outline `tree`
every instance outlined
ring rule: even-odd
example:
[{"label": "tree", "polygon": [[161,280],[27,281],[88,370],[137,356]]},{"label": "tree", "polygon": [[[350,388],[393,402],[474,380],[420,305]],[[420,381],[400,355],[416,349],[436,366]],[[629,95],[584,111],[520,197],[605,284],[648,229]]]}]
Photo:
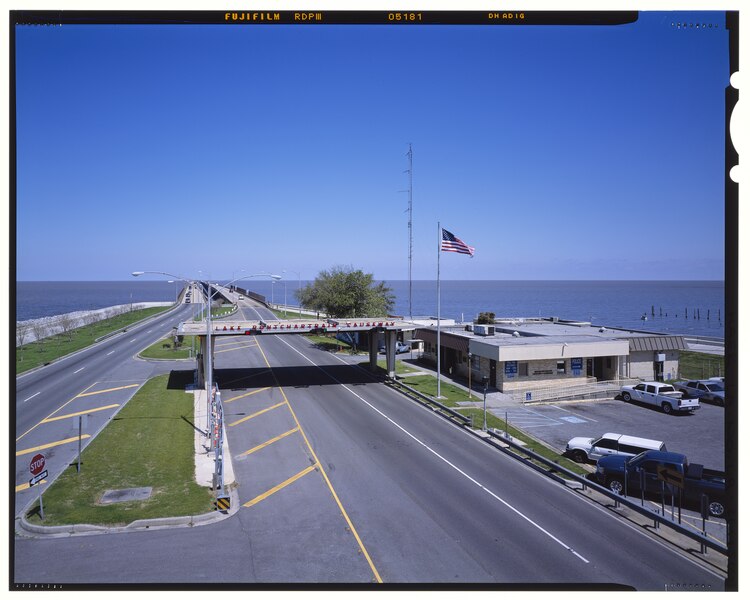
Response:
[{"label": "tree", "polygon": [[31,323],[24,321],[17,321],[16,326],[16,333],[17,347],[19,352],[19,356],[21,361],[23,360],[23,346],[31,328]]},{"label": "tree", "polygon": [[63,334],[70,340],[71,338],[71,331],[76,327],[76,321],[71,314],[62,314],[59,318],[57,323],[61,328]]},{"label": "tree", "polygon": [[495,324],[495,312],[480,312],[476,321],[477,324]]},{"label": "tree", "polygon": [[336,266],[329,270],[321,271],[313,283],[294,293],[303,307],[324,313],[333,318],[386,316],[393,309],[394,299],[391,288],[387,287],[384,282],[373,284],[373,274],[366,274],[352,267]]},{"label": "tree", "polygon": [[17,321],[16,328],[16,334],[17,346],[23,346],[31,328],[31,324],[27,321]]},{"label": "tree", "polygon": [[41,352],[42,350],[43,339],[49,334],[49,329],[47,324],[44,320],[40,319],[38,320],[32,321],[31,328],[34,335],[35,340],[39,342],[38,351]]}]

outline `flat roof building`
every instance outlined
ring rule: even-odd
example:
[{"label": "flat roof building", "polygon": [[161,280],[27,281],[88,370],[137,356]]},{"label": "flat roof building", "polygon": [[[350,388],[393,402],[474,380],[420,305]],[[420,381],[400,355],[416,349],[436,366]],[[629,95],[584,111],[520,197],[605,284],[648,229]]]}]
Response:
[{"label": "flat roof building", "polygon": [[[455,376],[471,377],[475,382],[486,376],[489,386],[504,392],[516,392],[544,387],[577,385],[582,383],[628,379],[664,380],[678,377],[679,351],[687,348],[682,336],[604,327],[585,322],[549,318],[534,318],[496,319],[494,325],[440,325],[441,372]],[[424,341],[424,358],[437,363],[437,327],[432,325],[414,330],[414,337]]]}]

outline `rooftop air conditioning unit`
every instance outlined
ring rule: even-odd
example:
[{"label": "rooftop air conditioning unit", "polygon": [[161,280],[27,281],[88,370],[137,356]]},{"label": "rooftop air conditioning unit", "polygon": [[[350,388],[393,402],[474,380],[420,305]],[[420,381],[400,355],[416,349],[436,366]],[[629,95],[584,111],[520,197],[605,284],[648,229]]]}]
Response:
[{"label": "rooftop air conditioning unit", "polygon": [[474,334],[482,336],[495,336],[495,327],[490,325],[484,325],[474,324]]}]

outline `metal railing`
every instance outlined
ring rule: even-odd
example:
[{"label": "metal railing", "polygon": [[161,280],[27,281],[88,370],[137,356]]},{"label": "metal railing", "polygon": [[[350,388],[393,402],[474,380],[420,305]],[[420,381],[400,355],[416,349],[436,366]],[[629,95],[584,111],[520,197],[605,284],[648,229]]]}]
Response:
[{"label": "metal railing", "polygon": [[587,382],[582,384],[559,386],[533,387],[519,391],[515,391],[510,394],[515,401],[526,403],[534,403],[553,400],[602,397],[619,393],[621,386],[633,384],[640,381],[636,379],[625,378],[615,380]]},{"label": "metal railing", "polygon": [[446,406],[430,397],[395,379],[386,379],[385,381],[386,385],[391,385],[397,387],[420,400],[428,403],[437,409],[446,413],[450,418],[458,420],[462,426],[468,425],[472,422],[470,418]]},{"label": "metal railing", "polygon": [[[510,438],[489,429],[486,441],[490,444],[490,438],[498,440],[507,447],[500,446],[493,444],[495,448],[548,476],[552,476],[560,481],[570,480],[580,483],[584,489],[590,488],[614,501],[616,508],[620,504],[637,513],[654,521],[654,528],[663,525],[692,540],[698,542],[701,546],[701,553],[706,548],[710,548],[728,557],[729,550],[726,546],[686,527],[641,505],[637,502],[615,493],[607,488],[589,480],[515,442]],[[406,395],[431,404],[438,410],[447,414],[442,416],[454,419],[462,426],[470,427],[471,419],[442,404],[430,397],[394,379],[386,379],[386,384],[408,393]],[[556,476],[551,472],[560,473],[563,477]]]},{"label": "metal railing", "polygon": [[654,526],[664,525],[697,542],[703,547],[714,549],[724,555],[728,555],[728,550],[726,546],[688,528],[643,506],[637,502],[615,493],[607,488],[589,480],[534,452],[489,429],[490,436],[513,448],[513,452],[500,446],[499,449],[509,455],[520,460],[524,459],[515,452],[523,453],[531,459],[544,465],[547,469],[526,461],[528,465],[543,473],[549,475],[547,468],[561,474],[566,478],[580,483],[584,488],[589,487],[601,494],[615,501],[616,507],[620,504],[654,521]]}]

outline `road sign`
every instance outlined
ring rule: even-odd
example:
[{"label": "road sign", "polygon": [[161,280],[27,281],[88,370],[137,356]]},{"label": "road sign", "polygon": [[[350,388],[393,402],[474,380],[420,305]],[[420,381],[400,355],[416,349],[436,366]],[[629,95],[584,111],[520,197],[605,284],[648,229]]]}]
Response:
[{"label": "road sign", "polygon": [[30,468],[30,473],[34,476],[38,476],[44,469],[46,462],[46,460],[43,454],[37,454],[31,459]]},{"label": "road sign", "polygon": [[34,476],[29,482],[29,486],[31,487],[37,484],[43,480],[48,477],[48,472],[49,471],[45,470],[40,473],[39,474]]},{"label": "road sign", "polygon": [[664,481],[669,484],[673,485],[680,489],[684,489],[684,475],[677,470],[667,467],[661,466],[657,468],[657,474],[659,479]]}]

